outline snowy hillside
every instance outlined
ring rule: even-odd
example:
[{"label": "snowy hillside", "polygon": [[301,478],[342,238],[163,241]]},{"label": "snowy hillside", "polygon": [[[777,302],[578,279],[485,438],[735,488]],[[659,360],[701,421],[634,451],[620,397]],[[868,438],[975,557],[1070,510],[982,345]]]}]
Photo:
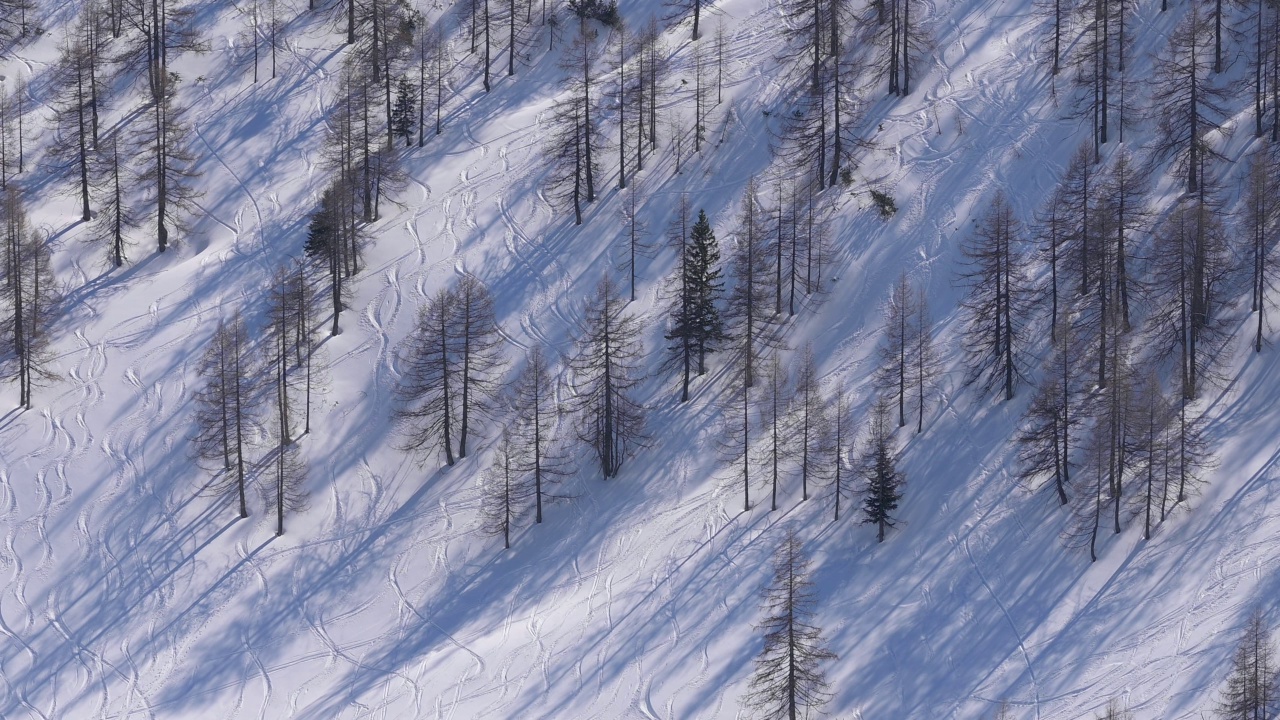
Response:
[{"label": "snowy hillside", "polygon": [[[803,300],[784,337],[790,367],[811,342],[826,387],[850,387],[859,423],[869,409],[887,296],[902,271],[927,291],[942,368],[921,434],[896,432],[906,484],[897,526],[882,544],[851,510],[833,523],[830,486],[818,486],[805,502],[790,471],[771,513],[762,469],[745,513],[737,474],[719,456],[723,408],[734,398],[727,353],[713,354],[688,403],[679,403],[676,373],[659,372],[673,251],[663,240],[683,197],[708,214],[726,255],[747,178],[777,173],[769,152],[793,88],[779,68],[781,9],[774,0],[724,0],[704,8],[704,44],[722,22],[727,39],[723,100],[708,112],[707,146],[677,162],[669,130],[628,191],[618,191],[616,150],[608,148],[581,227],[547,195],[545,149],[572,29],[567,18],[551,53],[536,10],[515,78],[495,56],[492,92],[486,93],[459,26],[441,135],[402,152],[407,182],[383,203],[335,336],[322,299],[311,432],[298,439],[310,507],[289,517],[282,537],[267,499],[276,449],[267,426],[254,426],[249,519],[239,519],[232,495],[207,493],[213,476],[194,461],[190,439],[200,356],[219,325],[238,310],[258,336],[274,271],[302,255],[309,220],[331,175],[324,144],[347,53],[341,11],[309,11],[300,0],[281,0],[276,78],[263,57],[258,83],[244,33],[249,2],[187,3],[205,47],[173,53],[200,191],[188,230],[157,254],[150,192],[140,180],[128,192],[142,222],[124,268],[108,268],[80,216],[75,180],[55,170],[51,72],[78,5],[37,1],[33,23],[44,30],[4,56],[5,91],[28,79],[24,189],[33,227],[47,233],[63,304],[31,410],[15,410],[16,385],[0,383],[0,718],[731,718],[751,715],[741,704],[761,645],[759,600],[785,527],[796,527],[813,557],[819,622],[838,660],[828,664],[831,718],[992,718],[1003,701],[1016,718],[1092,718],[1116,698],[1138,718],[1198,718],[1214,709],[1247,614],[1259,605],[1272,621],[1280,585],[1280,381],[1275,347],[1254,354],[1245,283],[1233,286],[1223,376],[1191,406],[1205,417],[1217,462],[1204,487],[1144,540],[1137,525],[1100,537],[1098,561],[1062,542],[1070,517],[1047,493],[1018,485],[1017,427],[1035,388],[1026,382],[1007,403],[962,382],[960,248],[999,189],[1028,225],[1089,133],[1089,122],[1068,117],[1072,70],[1052,80],[1044,58],[1045,17],[1030,0],[925,0],[911,6],[933,35],[905,98],[867,89],[852,183],[837,187],[827,293]],[[492,461],[497,421],[456,465],[402,451],[391,410],[404,368],[396,352],[428,297],[469,273],[488,285],[511,359],[538,345],[556,358],[572,354],[585,302],[606,273],[622,279],[622,211],[636,191],[655,251],[636,264],[649,376],[641,390],[651,440],[608,482],[584,447],[539,526],[520,521],[510,550],[479,531],[482,474]],[[664,23],[664,115],[691,117],[694,56],[688,24]],[[1188,4],[1135,8],[1130,77],[1140,87]],[[1237,206],[1253,138],[1252,94],[1240,90],[1232,102],[1236,132],[1217,139],[1225,160],[1214,165]],[[101,123],[141,137],[146,128],[145,77],[116,67],[114,101]],[[1152,214],[1164,219],[1184,187],[1166,162],[1153,173]],[[619,9],[634,26],[666,13],[655,0],[628,0]],[[1126,130],[1125,145],[1137,152],[1152,138],[1153,117]],[[1231,78],[1246,76],[1248,43],[1231,40]],[[899,210],[881,220],[868,189],[891,191]],[[453,10],[424,7],[428,17],[454,28]],[[1048,352],[1044,327],[1035,325],[1035,354]],[[603,106],[603,132],[616,133],[614,112]]]}]

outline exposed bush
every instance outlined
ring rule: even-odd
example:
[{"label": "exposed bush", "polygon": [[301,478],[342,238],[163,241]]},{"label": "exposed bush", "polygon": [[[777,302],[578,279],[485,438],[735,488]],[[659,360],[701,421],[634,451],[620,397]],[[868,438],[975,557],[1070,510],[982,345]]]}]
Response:
[{"label": "exposed bush", "polygon": [[897,210],[896,204],[892,196],[884,192],[873,189],[870,192],[873,201],[878,208],[881,215],[886,220],[894,215]]}]

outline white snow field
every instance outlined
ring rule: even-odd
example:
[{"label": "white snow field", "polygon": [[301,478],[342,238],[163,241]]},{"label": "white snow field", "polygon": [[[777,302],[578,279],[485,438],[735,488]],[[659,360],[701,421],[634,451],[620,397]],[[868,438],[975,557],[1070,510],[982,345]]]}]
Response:
[{"label": "white snow field", "polygon": [[[339,25],[287,0],[278,77],[253,84],[241,9],[229,1],[192,4],[207,50],[177,55],[203,193],[191,230],[160,255],[145,224],[125,268],[108,272],[39,150],[60,138],[34,127],[49,114],[47,73],[77,3],[43,3],[36,14],[45,33],[4,60],[4,75],[31,77],[27,190],[35,224],[49,232],[67,308],[53,339],[52,382],[36,389],[33,410],[12,410],[17,387],[0,384],[0,718],[736,718],[761,641],[754,627],[771,554],[788,524],[798,528],[813,558],[820,622],[839,660],[828,665],[831,717],[883,720],[990,717],[1004,700],[1015,718],[1091,718],[1116,697],[1139,718],[1198,718],[1213,709],[1247,613],[1280,594],[1280,360],[1274,347],[1251,353],[1247,301],[1226,311],[1238,326],[1222,381],[1201,399],[1219,461],[1206,486],[1144,542],[1136,525],[1102,539],[1097,563],[1061,543],[1068,516],[1045,494],[1018,487],[1012,434],[1031,392],[1002,403],[962,384],[957,347],[959,245],[998,188],[1028,221],[1089,129],[1064,117],[1069,72],[1054,95],[1038,43],[1045,30],[1030,0],[925,0],[921,5],[936,38],[908,98],[872,98],[862,136],[870,140],[838,217],[830,293],[798,314],[787,342],[793,353],[811,341],[827,383],[848,382],[866,408],[883,303],[900,270],[927,285],[947,368],[922,435],[898,431],[908,483],[898,526],[881,545],[853,513],[832,523],[829,487],[804,502],[789,481],[775,513],[764,502],[743,513],[740,489],[715,453],[727,369],[720,355],[681,406],[672,375],[656,376],[644,386],[652,441],[606,483],[586,455],[539,527],[523,522],[509,551],[477,531],[480,473],[489,463],[492,431],[472,455],[448,470],[400,451],[390,418],[399,344],[428,294],[470,272],[492,288],[512,356],[537,342],[567,354],[584,301],[602,275],[617,271],[621,205],[614,155],[604,153],[602,193],[580,228],[546,200],[541,145],[562,70],[539,46],[513,79],[498,69],[492,93],[482,92],[472,56],[459,49],[443,135],[404,154],[413,181],[377,223],[338,336],[319,330],[327,383],[301,446],[309,467],[310,508],[289,518],[282,538],[260,498],[240,521],[229,498],[201,493],[211,476],[194,463],[189,443],[196,360],[218,323],[238,306],[256,327],[272,270],[301,254],[307,219],[327,178],[319,158],[344,52]],[[732,38],[724,101],[711,112],[710,144],[677,174],[666,145],[641,174],[644,221],[660,237],[685,191],[725,242],[747,177],[768,171],[769,112],[778,108],[779,6],[772,0],[723,0],[707,12]],[[639,301],[655,368],[664,330],[658,292],[674,258],[667,249],[641,262]],[[1134,79],[1140,79],[1188,3],[1177,0],[1166,13],[1144,1],[1135,28]],[[686,79],[692,65],[688,23],[666,29],[674,87],[668,106],[692,114]],[[1244,158],[1254,141],[1244,93],[1236,133],[1221,142],[1227,159]],[[882,222],[864,191],[891,188],[900,212]],[[636,24],[664,11],[654,0],[630,0],[621,11]],[[123,122],[140,106],[135,86],[103,121]],[[1180,188],[1162,177],[1153,207],[1165,212]],[[1125,139],[1135,149],[1148,137],[1146,121]],[[1238,185],[1244,162],[1217,166]],[[1237,73],[1247,51],[1231,44]]]}]

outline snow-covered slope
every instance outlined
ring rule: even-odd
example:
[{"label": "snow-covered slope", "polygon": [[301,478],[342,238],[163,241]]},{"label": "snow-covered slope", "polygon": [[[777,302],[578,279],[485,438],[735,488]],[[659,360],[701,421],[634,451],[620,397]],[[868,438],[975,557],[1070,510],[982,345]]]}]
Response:
[{"label": "snow-covered slope", "polygon": [[[610,185],[580,228],[544,200],[541,148],[560,71],[547,55],[483,93],[463,52],[443,135],[405,155],[412,182],[378,223],[341,334],[321,343],[329,381],[301,447],[310,467],[310,505],[279,539],[261,501],[240,521],[228,500],[200,494],[210,477],[193,463],[188,445],[196,360],[217,324],[236,307],[255,317],[274,269],[301,252],[306,220],[326,179],[319,157],[344,50],[328,21],[290,6],[278,78],[252,84],[241,39],[243,16],[231,2],[200,5],[198,19],[210,49],[178,56],[204,194],[190,234],[159,255],[144,236],[125,270],[105,272],[70,204],[33,170],[33,217],[53,238],[58,277],[70,299],[54,343],[55,384],[37,389],[35,410],[0,415],[0,717],[431,717],[736,718],[760,640],[753,627],[772,552],[786,523],[799,528],[815,559],[820,621],[840,659],[829,667],[835,718],[983,718],[1005,700],[1018,718],[1087,718],[1118,697],[1140,718],[1198,717],[1212,705],[1246,612],[1279,591],[1276,493],[1280,362],[1270,349],[1256,356],[1234,342],[1226,382],[1203,399],[1220,462],[1207,488],[1145,542],[1132,530],[1105,541],[1098,563],[1060,545],[1063,511],[1015,485],[1011,435],[1029,393],[1001,405],[963,386],[955,358],[958,243],[995,189],[1006,188],[1023,218],[1041,202],[1085,132],[1057,106],[1035,45],[1042,29],[1028,0],[926,1],[937,48],[909,98],[871,102],[856,187],[892,187],[901,211],[883,223],[862,194],[850,194],[837,218],[835,279],[824,301],[799,315],[789,346],[812,342],[825,378],[851,384],[865,405],[883,298],[901,270],[927,285],[948,367],[923,435],[901,437],[907,487],[900,528],[882,545],[851,516],[833,524],[824,489],[803,505],[790,485],[777,513],[760,504],[747,512],[714,452],[725,369],[718,358],[689,405],[678,405],[668,376],[646,384],[653,440],[614,481],[600,482],[587,461],[539,527],[521,529],[510,552],[475,532],[484,450],[445,471],[397,451],[388,411],[399,370],[393,353],[427,295],[469,272],[492,287],[512,352],[539,342],[566,353],[586,295],[614,264],[622,196]],[[778,6],[766,0],[726,0],[715,7],[732,41],[725,101],[712,112],[711,146],[676,173],[668,150],[641,175],[649,228],[664,229],[684,191],[724,236],[747,176],[768,171],[768,114],[777,107]],[[65,18],[49,3],[46,35],[6,61],[6,73],[29,73],[36,103]],[[673,258],[663,251],[639,267],[650,349],[661,344],[656,294]],[[1141,9],[1135,46],[1154,53],[1183,11]],[[686,26],[667,32],[677,79],[692,63]],[[623,3],[623,15],[647,18],[655,2]],[[1224,150],[1238,159],[1251,139],[1240,133]]]}]

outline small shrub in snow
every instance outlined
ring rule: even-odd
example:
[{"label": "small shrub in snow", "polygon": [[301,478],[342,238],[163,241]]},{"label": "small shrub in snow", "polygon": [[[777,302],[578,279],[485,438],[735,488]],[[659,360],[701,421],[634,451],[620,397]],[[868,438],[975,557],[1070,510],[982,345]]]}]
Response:
[{"label": "small shrub in snow", "polygon": [[870,192],[873,201],[879,210],[882,217],[887,220],[893,216],[897,210],[896,204],[892,196],[884,192],[873,189]]}]

